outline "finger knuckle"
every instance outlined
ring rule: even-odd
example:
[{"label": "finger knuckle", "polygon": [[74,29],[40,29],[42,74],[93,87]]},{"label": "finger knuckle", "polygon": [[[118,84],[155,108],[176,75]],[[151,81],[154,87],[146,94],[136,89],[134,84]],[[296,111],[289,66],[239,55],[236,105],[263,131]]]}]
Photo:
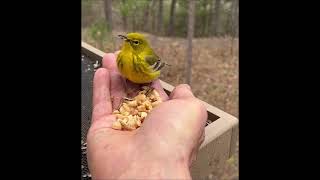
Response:
[{"label": "finger knuckle", "polygon": [[202,101],[196,98],[192,97],[193,98],[188,98],[187,102],[192,108],[196,109],[203,118],[204,119],[206,120],[207,118],[207,110],[205,106]]},{"label": "finger knuckle", "polygon": [[103,68],[99,68],[95,73],[95,78],[99,78],[104,77],[108,75],[108,73],[107,69]]}]

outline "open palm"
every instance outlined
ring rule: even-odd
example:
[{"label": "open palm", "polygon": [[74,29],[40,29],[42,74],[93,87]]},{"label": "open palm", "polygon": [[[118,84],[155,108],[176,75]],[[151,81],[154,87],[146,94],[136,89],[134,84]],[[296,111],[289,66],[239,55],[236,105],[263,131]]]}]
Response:
[{"label": "open palm", "polygon": [[[160,96],[164,102],[152,110],[140,128],[133,131],[119,131],[111,128],[112,124],[115,120],[115,116],[111,114],[113,110],[118,107],[122,97],[127,96],[126,91],[129,89],[135,91],[139,91],[139,86],[131,83],[125,84],[116,67],[116,54],[106,54],[103,60],[103,67],[97,70],[94,77],[93,94],[93,106],[92,123],[88,133],[87,141],[88,145],[88,161],[91,174],[94,179],[135,178],[167,178],[190,178],[189,167],[196,155],[197,151],[203,140],[205,123],[207,116],[205,108],[193,95],[188,85],[178,85],[168,98],[161,85],[159,80],[155,81],[152,86],[159,92]],[[152,170],[147,170],[149,166]]]}]

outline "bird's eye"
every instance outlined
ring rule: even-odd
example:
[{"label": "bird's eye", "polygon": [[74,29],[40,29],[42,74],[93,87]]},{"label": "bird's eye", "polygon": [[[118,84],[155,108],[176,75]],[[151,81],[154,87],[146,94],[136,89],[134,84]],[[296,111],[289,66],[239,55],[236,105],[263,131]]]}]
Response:
[{"label": "bird's eye", "polygon": [[134,44],[138,45],[139,43],[139,41],[134,41],[133,40]]}]

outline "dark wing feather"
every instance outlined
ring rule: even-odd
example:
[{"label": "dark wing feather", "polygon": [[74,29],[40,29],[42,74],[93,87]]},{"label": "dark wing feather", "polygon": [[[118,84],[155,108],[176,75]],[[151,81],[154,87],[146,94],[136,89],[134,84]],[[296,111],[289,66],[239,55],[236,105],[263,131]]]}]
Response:
[{"label": "dark wing feather", "polygon": [[146,61],[151,67],[154,71],[158,71],[162,69],[166,64],[167,63],[162,62],[160,58],[158,56],[148,55],[149,56],[145,56],[145,59]]}]

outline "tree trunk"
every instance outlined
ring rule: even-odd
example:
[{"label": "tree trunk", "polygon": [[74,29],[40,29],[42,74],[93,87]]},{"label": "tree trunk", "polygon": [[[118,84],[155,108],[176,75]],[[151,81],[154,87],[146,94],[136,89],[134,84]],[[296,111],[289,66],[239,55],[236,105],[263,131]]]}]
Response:
[{"label": "tree trunk", "polygon": [[238,19],[239,3],[238,5],[239,1],[240,0],[234,0],[232,3],[232,35],[233,37],[237,37],[238,35]]},{"label": "tree trunk", "polygon": [[194,33],[194,27],[195,9],[195,0],[189,0],[188,9],[188,29],[187,36],[188,42],[187,53],[186,51],[187,57],[186,56],[187,61],[187,65],[186,78],[187,76],[186,83],[190,85],[191,85],[191,81],[192,65],[192,41]]},{"label": "tree trunk", "polygon": [[157,31],[160,33],[158,34],[162,34],[163,24],[163,0],[159,0],[159,5],[158,18],[158,22]]},{"label": "tree trunk", "polygon": [[142,20],[140,26],[143,27],[142,29],[147,32],[148,30],[149,19],[150,13],[150,8],[151,0],[144,8],[144,17],[142,17],[146,19],[143,21]]},{"label": "tree trunk", "polygon": [[125,32],[127,31],[127,16],[122,16],[123,23],[123,27]]},{"label": "tree trunk", "polygon": [[132,31],[135,32],[136,30],[136,15],[135,10],[133,10],[132,21]]},{"label": "tree trunk", "polygon": [[212,24],[213,20],[214,9],[214,5],[213,5],[215,0],[210,0],[209,5],[210,7],[209,12],[209,16],[207,22],[208,31],[208,35],[212,35],[213,34],[212,31],[213,33],[212,26],[213,28]]},{"label": "tree trunk", "polygon": [[219,34],[220,17],[220,7],[221,1],[219,0],[215,0],[215,8],[213,20],[212,24],[212,28],[213,32],[212,32],[214,36],[218,36]]},{"label": "tree trunk", "polygon": [[232,13],[230,10],[227,14],[227,16],[225,24],[225,30],[224,34],[229,35],[231,36],[232,34]]},{"label": "tree trunk", "polygon": [[137,27],[138,25],[137,21],[139,21],[139,17],[137,17],[139,12],[136,10],[138,9],[136,5],[133,5],[132,10],[131,8],[132,12],[132,15],[131,13],[132,17],[132,30],[133,32],[137,31]]},{"label": "tree trunk", "polygon": [[202,30],[201,35],[204,36],[208,33],[206,33],[207,29],[207,21],[208,15],[207,10],[206,6],[207,8],[207,0],[204,0],[203,5],[204,17],[203,15],[201,26],[202,26]]},{"label": "tree trunk", "polygon": [[170,13],[170,17],[168,31],[168,36],[173,36],[174,34],[174,28],[175,12],[176,0],[172,0],[171,4]]},{"label": "tree trunk", "polygon": [[232,36],[231,41],[231,55],[233,55],[234,47],[234,39],[238,34],[238,23],[237,25],[238,21],[238,0],[233,0],[231,10],[231,20],[232,18],[231,25],[231,38]]},{"label": "tree trunk", "polygon": [[156,0],[152,0],[151,10],[152,14],[151,12],[152,16],[151,31],[152,32],[154,33],[156,28],[156,13],[155,12]]},{"label": "tree trunk", "polygon": [[125,0],[121,0],[120,5],[120,12],[122,20],[123,25],[123,29],[126,33],[128,26],[128,13],[126,8],[124,7],[127,5],[124,5],[128,2]]},{"label": "tree trunk", "polygon": [[105,16],[107,23],[109,27],[107,27],[111,29],[109,30],[112,30],[112,0],[104,0],[104,8]]}]

